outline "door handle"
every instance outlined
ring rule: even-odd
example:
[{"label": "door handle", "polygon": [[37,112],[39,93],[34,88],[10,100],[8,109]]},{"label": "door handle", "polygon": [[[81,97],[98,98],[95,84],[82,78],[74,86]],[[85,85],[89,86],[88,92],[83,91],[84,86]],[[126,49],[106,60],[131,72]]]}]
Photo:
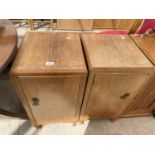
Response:
[{"label": "door handle", "polygon": [[120,97],[121,99],[125,99],[130,96],[130,93],[126,93],[121,96]]},{"label": "door handle", "polygon": [[39,99],[36,97],[34,97],[30,100],[32,101],[32,105],[37,106],[39,105]]}]

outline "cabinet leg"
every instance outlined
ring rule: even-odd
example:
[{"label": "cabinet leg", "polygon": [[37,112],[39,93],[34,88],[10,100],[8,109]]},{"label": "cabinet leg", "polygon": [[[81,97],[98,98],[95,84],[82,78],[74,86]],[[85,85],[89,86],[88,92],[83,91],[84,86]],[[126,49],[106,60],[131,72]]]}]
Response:
[{"label": "cabinet leg", "polygon": [[82,125],[84,124],[84,121],[80,121],[79,124]]},{"label": "cabinet leg", "polygon": [[152,112],[153,117],[155,118],[155,108]]},{"label": "cabinet leg", "polygon": [[31,30],[34,30],[34,20],[32,19],[28,19],[28,22]]},{"label": "cabinet leg", "polygon": [[111,119],[111,121],[113,124],[116,120],[117,119]]},{"label": "cabinet leg", "polygon": [[34,125],[34,127],[38,128],[36,129],[41,129],[42,127],[42,125]]},{"label": "cabinet leg", "polygon": [[53,29],[53,19],[51,19],[50,22],[50,27],[52,31]]},{"label": "cabinet leg", "polygon": [[74,123],[73,122],[72,126],[76,126],[78,124]]}]

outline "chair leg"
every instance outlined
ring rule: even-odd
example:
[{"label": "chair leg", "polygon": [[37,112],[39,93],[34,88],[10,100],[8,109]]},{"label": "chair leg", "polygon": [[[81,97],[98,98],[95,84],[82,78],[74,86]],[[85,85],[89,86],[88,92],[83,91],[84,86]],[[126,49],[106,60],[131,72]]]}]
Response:
[{"label": "chair leg", "polygon": [[28,22],[31,30],[34,30],[34,20],[32,19],[28,19]]},{"label": "chair leg", "polygon": [[21,27],[21,25],[22,21],[19,21],[19,27]]},{"label": "chair leg", "polygon": [[51,19],[50,22],[50,27],[53,31],[53,19]]}]

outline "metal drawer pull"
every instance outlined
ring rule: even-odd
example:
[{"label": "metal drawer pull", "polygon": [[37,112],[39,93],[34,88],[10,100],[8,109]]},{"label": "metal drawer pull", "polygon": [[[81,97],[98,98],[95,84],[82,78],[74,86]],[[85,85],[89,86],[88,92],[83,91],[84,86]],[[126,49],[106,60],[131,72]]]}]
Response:
[{"label": "metal drawer pull", "polygon": [[30,100],[32,101],[32,105],[37,106],[39,105],[39,99],[35,97],[34,97]]},{"label": "metal drawer pull", "polygon": [[130,93],[126,93],[121,96],[120,97],[121,99],[125,99],[130,96]]}]

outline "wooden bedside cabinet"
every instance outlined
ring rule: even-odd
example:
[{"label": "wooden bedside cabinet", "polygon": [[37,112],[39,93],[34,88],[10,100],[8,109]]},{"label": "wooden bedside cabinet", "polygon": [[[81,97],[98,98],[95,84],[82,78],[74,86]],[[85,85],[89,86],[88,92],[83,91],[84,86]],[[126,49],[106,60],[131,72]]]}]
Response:
[{"label": "wooden bedside cabinet", "polygon": [[[131,104],[125,112],[124,115],[150,115],[153,110],[154,110],[154,117],[155,115],[155,81],[155,75],[153,75],[151,79],[148,81],[147,86],[143,89],[142,89],[140,93],[137,97],[137,100]],[[133,40],[137,45],[145,54],[150,60],[155,68],[155,37],[150,37],[146,36],[142,38],[139,36],[133,36],[133,35],[131,36]]]},{"label": "wooden bedside cabinet", "polygon": [[29,117],[34,125],[40,125],[52,122],[77,122],[79,118],[79,115],[83,97],[87,74],[87,70],[82,49],[79,34],[69,33],[61,33],[39,32],[28,32],[26,35],[18,52],[18,54],[12,67],[10,72],[11,78],[14,84],[26,110]]},{"label": "wooden bedside cabinet", "polygon": [[83,104],[82,109],[80,120],[82,121],[87,119],[104,118],[108,118],[114,120],[120,117],[123,113],[134,100],[136,100],[136,97],[141,89],[145,86],[146,82],[150,79],[153,73],[153,66],[149,60],[145,56],[141,51],[135,44],[129,36],[108,35],[94,34],[82,34],[81,37],[85,53],[89,68],[89,74],[87,86]]}]

